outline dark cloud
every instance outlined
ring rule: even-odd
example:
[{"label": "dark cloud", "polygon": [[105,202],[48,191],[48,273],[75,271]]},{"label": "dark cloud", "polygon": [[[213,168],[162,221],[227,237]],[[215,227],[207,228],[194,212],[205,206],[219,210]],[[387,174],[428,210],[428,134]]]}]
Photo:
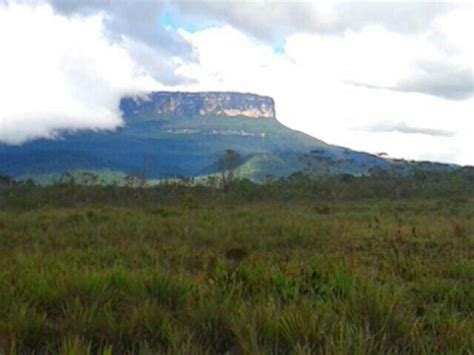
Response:
[{"label": "dark cloud", "polygon": [[157,80],[161,82],[162,84],[171,86],[195,83],[192,79],[177,74],[175,66],[171,61],[170,55],[165,52],[160,48],[154,48],[140,42],[132,41],[126,41],[124,45],[132,59],[133,59],[137,66],[141,67],[145,73],[149,73]]},{"label": "dark cloud", "polygon": [[49,2],[57,12],[67,16],[81,16],[94,15],[100,13],[105,15],[104,19],[109,35],[118,40],[124,35],[144,42],[150,45],[158,45],[171,52],[180,54],[187,53],[189,48],[183,43],[179,37],[172,32],[167,31],[163,26],[160,26],[160,15],[165,5],[163,2],[149,1],[135,1],[125,0],[121,1],[87,0],[78,1],[64,0],[49,0]]},{"label": "dark cloud", "polygon": [[438,63],[423,63],[418,65],[419,72],[411,77],[403,80],[393,86],[381,86],[364,83],[354,82],[346,82],[349,84],[357,86],[380,90],[387,90],[401,92],[408,92],[421,93],[453,100],[463,100],[474,96],[474,74],[472,68],[459,68],[453,65],[449,65]]},{"label": "dark cloud", "polygon": [[271,2],[266,1],[252,2],[216,1],[200,1],[196,2],[184,1],[178,1],[173,4],[179,15],[183,16],[183,21],[208,21],[220,24],[228,24],[259,39],[266,41],[275,42],[279,41],[289,33],[296,31],[308,31],[317,26],[320,21],[315,17],[310,3],[298,2],[287,3],[283,2]]},{"label": "dark cloud", "polygon": [[438,137],[451,137],[455,135],[453,132],[445,130],[428,128],[416,127],[410,126],[402,122],[398,123],[380,123],[369,127],[367,130],[373,132],[396,132],[410,134],[420,134],[433,136]]},{"label": "dark cloud", "polygon": [[406,33],[414,33],[421,32],[429,28],[434,19],[450,10],[454,9],[455,5],[441,2],[424,2],[364,2],[340,3],[336,5],[337,20],[331,30],[336,31],[343,31],[347,29],[357,30],[368,25],[381,25],[393,32]]},{"label": "dark cloud", "polygon": [[[139,44],[133,45],[128,41],[128,50],[133,59],[157,80],[167,85],[189,84],[189,79],[176,74],[176,66],[171,58],[176,57],[188,62],[196,60],[192,47],[175,32],[167,30],[160,21],[164,11],[171,11],[179,23],[228,24],[262,40],[280,45],[288,35],[299,32],[314,33],[343,33],[347,30],[358,30],[368,25],[381,25],[392,31],[411,34],[424,31],[429,28],[438,16],[456,8],[457,5],[437,2],[413,2],[385,3],[363,2],[320,5],[310,2],[299,2],[259,1],[254,2],[206,0],[191,1],[179,0],[174,1],[168,0],[157,1],[143,0],[42,0],[49,3],[58,13],[68,16],[86,16],[101,13],[104,17],[104,23],[107,35],[113,41],[123,42],[129,39]],[[474,92],[472,68],[463,68],[423,62],[419,67],[419,73],[390,87],[384,87],[361,83],[356,84],[372,88],[408,92],[418,92],[454,100],[461,100],[473,96]]]},{"label": "dark cloud", "polygon": [[[187,79],[175,74],[176,67],[170,58],[178,57],[185,61],[197,60],[190,44],[185,41],[174,31],[169,31],[159,22],[164,11],[173,13],[173,18],[185,27],[197,24],[228,24],[257,38],[279,46],[288,35],[299,32],[314,33],[343,33],[347,30],[358,30],[368,25],[381,25],[392,31],[407,33],[416,33],[429,28],[437,16],[455,8],[457,5],[435,2],[418,2],[384,3],[365,2],[319,5],[311,2],[247,1],[229,1],[207,0],[190,1],[180,0],[173,1],[127,0],[114,1],[110,0],[44,0],[50,3],[57,12],[69,16],[84,16],[100,13],[104,14],[104,22],[109,39],[122,42],[124,37],[140,42],[142,45],[129,48],[130,53],[135,60],[158,81],[168,85],[188,83]],[[452,99],[461,99],[472,95],[472,81],[466,80],[466,72],[441,72],[433,74],[431,72],[406,81],[395,87],[387,88],[392,90],[422,92]],[[444,81],[451,78],[455,81]]]},{"label": "dark cloud", "polygon": [[399,3],[376,3],[372,2],[342,3],[331,5],[320,5],[309,2],[293,2],[261,1],[255,2],[221,1],[210,0],[212,1],[179,1],[173,2],[173,6],[185,17],[191,18],[195,16],[212,21],[229,24],[265,41],[279,42],[282,36],[300,32],[313,33],[342,33],[347,30],[358,30],[369,25],[381,25],[392,31],[408,33],[413,33],[426,30],[437,16],[456,7],[451,4],[435,2]]},{"label": "dark cloud", "polygon": [[474,95],[474,74],[472,68],[460,68],[456,66],[452,66],[443,64],[427,63],[423,63],[418,66],[421,69],[419,74],[405,80],[399,82],[394,89],[399,91],[412,92],[418,92],[454,100],[460,100],[469,98]]},{"label": "dark cloud", "polygon": [[175,74],[176,68],[172,61],[172,57],[178,57],[190,62],[194,60],[192,47],[177,34],[173,31],[168,31],[160,22],[160,17],[169,2],[163,1],[139,1],[83,0],[79,1],[65,0],[48,0],[56,12],[68,16],[85,16],[103,14],[106,34],[112,41],[123,42],[129,39],[139,42],[140,45],[127,46],[130,54],[143,68],[158,81],[166,85],[173,85],[189,83],[188,79]]}]

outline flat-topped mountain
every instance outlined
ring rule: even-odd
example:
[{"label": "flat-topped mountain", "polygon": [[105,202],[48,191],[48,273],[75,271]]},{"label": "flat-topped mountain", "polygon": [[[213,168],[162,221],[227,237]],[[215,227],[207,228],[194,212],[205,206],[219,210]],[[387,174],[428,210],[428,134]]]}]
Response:
[{"label": "flat-topped mountain", "polygon": [[260,182],[270,176],[277,178],[300,172],[314,176],[341,174],[364,175],[375,169],[403,175],[417,169],[428,171],[443,171],[457,169],[451,165],[424,163],[411,163],[389,159],[330,145],[304,133],[292,130],[278,122],[275,116],[275,106],[272,98],[247,93],[215,92],[187,93],[179,92],[154,92],[147,95],[123,98],[120,104],[125,124],[114,131],[94,131],[64,132],[59,139],[51,140],[44,139],[30,142],[21,146],[9,146],[0,144],[0,174],[20,178],[32,177],[40,181],[55,179],[63,173],[88,170],[103,176],[121,176],[139,174],[150,179],[158,179],[182,176],[193,177],[214,174],[218,171],[216,160],[227,148],[237,151],[242,158],[237,174]]},{"label": "flat-topped mountain", "polygon": [[226,92],[153,92],[142,97],[130,97],[122,99],[120,105],[125,117],[130,117],[144,115],[150,115],[158,117],[166,116],[183,117],[216,116],[224,116],[231,117],[240,116],[250,118],[275,118],[275,107],[273,98],[248,93]]}]

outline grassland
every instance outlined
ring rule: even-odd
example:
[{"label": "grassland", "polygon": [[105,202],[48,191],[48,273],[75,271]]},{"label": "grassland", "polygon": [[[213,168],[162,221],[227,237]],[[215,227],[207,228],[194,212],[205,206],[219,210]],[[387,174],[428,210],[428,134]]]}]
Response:
[{"label": "grassland", "polygon": [[202,354],[206,353],[253,354],[277,353],[368,354],[410,353],[415,354],[468,354],[474,351],[474,199],[463,199],[454,202],[446,199],[380,200],[348,202],[269,201],[232,203],[224,199],[198,200],[187,197],[171,201],[162,200],[145,206],[121,206],[108,203],[66,207],[5,208],[0,213],[0,353],[105,354],[139,353]]}]

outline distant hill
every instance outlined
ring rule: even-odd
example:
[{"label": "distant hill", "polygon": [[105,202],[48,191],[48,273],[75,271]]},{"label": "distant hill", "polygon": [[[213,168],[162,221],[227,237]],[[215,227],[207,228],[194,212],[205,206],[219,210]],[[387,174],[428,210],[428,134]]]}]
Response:
[{"label": "distant hill", "polygon": [[238,175],[258,181],[270,175],[274,177],[284,177],[300,171],[310,175],[331,175],[344,173],[358,175],[367,174],[375,169],[403,175],[415,169],[445,171],[457,169],[454,165],[397,161],[326,144],[322,141],[303,133],[289,129],[276,120],[276,111],[273,99],[253,94],[224,92],[185,93],[175,92],[154,92],[144,97],[129,97],[122,99],[120,106],[124,117],[124,126],[112,131],[63,133],[60,139],[50,140],[43,139],[30,142],[21,146],[0,145],[0,174],[15,177],[43,177],[81,170],[104,172],[108,175],[121,176],[139,174],[150,179],[157,179],[177,177],[195,177],[216,173],[216,157],[227,149],[236,150],[242,157],[242,163],[238,170]]}]

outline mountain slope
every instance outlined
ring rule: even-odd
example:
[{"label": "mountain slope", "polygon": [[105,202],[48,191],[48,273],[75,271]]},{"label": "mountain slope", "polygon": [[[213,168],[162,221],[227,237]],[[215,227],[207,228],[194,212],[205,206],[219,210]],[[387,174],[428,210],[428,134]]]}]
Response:
[{"label": "mountain slope", "polygon": [[[373,168],[388,170],[400,164],[402,173],[406,165],[371,155],[329,145],[308,135],[287,128],[275,119],[275,107],[271,98],[251,94],[233,93],[179,93],[159,92],[140,98],[124,98],[121,103],[125,125],[113,131],[65,133],[58,140],[39,140],[19,146],[0,145],[0,175],[7,175],[15,177],[54,174],[77,170],[112,171],[128,175],[139,174],[153,179],[186,176],[208,175],[216,172],[215,158],[227,149],[233,149],[242,155],[242,165],[239,169],[239,174],[259,181],[269,174],[275,177],[287,176],[300,170],[314,175],[329,175],[342,173],[357,174],[366,174]],[[443,169],[452,169],[453,167],[443,165]]]}]

